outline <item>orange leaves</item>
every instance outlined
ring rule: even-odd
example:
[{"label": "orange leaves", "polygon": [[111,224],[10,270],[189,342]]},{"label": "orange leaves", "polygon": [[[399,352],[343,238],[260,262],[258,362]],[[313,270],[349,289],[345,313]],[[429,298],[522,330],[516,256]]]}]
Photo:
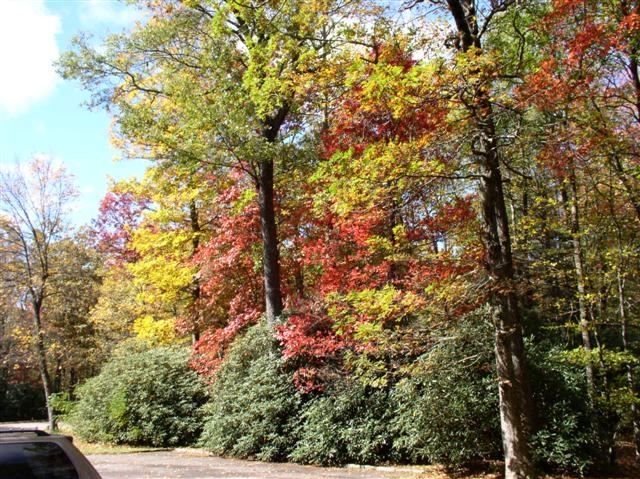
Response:
[{"label": "orange leaves", "polygon": [[619,25],[622,30],[621,34],[624,35],[629,36],[638,34],[640,31],[640,12],[634,12],[626,15],[621,21]]},{"label": "orange leaves", "polygon": [[[612,2],[606,5],[601,2],[590,0],[558,0],[553,3],[553,9],[546,15],[538,26],[538,32],[547,37],[543,52],[545,56],[539,66],[538,71],[526,78],[525,85],[519,89],[523,105],[530,101],[540,108],[546,110],[558,109],[569,102],[581,101],[588,102],[595,96],[603,94],[605,85],[619,90],[629,83],[626,55],[630,54],[629,49],[640,29],[639,11],[627,11],[632,7],[622,2]],[[615,93],[610,91],[609,95],[625,95],[622,91]]]}]

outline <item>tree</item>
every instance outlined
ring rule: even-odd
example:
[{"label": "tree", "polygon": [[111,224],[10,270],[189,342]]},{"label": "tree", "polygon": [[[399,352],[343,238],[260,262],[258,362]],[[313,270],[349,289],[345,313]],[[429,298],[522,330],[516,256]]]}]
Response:
[{"label": "tree", "polygon": [[139,259],[130,244],[133,231],[138,228],[143,212],[149,209],[150,198],[139,194],[127,187],[127,182],[120,184],[111,184],[107,192],[101,201],[98,216],[93,221],[91,227],[92,238],[96,248],[103,254],[105,263],[110,266],[131,263]]},{"label": "tree", "polygon": [[47,348],[50,365],[53,369],[52,379],[54,392],[66,392],[71,396],[76,385],[86,378],[95,375],[105,357],[100,352],[99,338],[90,319],[90,313],[96,304],[101,283],[99,276],[101,258],[91,246],[85,233],[81,231],[71,236],[65,237],[51,244],[50,261],[52,272],[49,278],[47,301],[45,305]]},{"label": "tree", "polygon": [[404,366],[418,359],[431,345],[427,331],[437,329],[438,322],[454,320],[468,306],[468,296],[456,294],[464,290],[462,276],[474,269],[479,245],[469,235],[476,225],[471,196],[451,180],[455,175],[453,167],[430,141],[443,131],[438,128],[447,112],[444,102],[437,103],[429,87],[421,84],[422,75],[432,67],[421,68],[412,57],[415,45],[400,33],[395,32],[379,39],[381,43],[361,58],[356,57],[345,82],[350,86],[330,104],[332,113],[323,136],[321,160],[308,186],[313,196],[313,208],[301,217],[303,233],[299,239],[305,284],[305,300],[296,305],[280,334],[285,356],[300,367],[297,377],[303,389],[313,389],[336,377],[336,368],[359,377],[361,381],[379,387],[393,383]]},{"label": "tree", "polygon": [[129,154],[147,157],[164,164],[179,165],[189,171],[202,170],[221,178],[236,170],[251,181],[259,209],[264,291],[266,316],[272,324],[283,308],[274,180],[280,171],[295,167],[293,151],[301,131],[313,120],[308,110],[313,73],[321,69],[333,44],[341,41],[339,19],[354,12],[367,13],[359,2],[324,1],[318,2],[240,2],[215,0],[186,2],[160,1],[146,2],[149,9],[149,21],[128,35],[108,38],[106,52],[95,51],[80,39],[62,59],[59,67],[64,77],[77,79],[94,92],[94,102],[112,108],[117,116],[117,138]]},{"label": "tree", "polygon": [[31,314],[32,332],[45,399],[50,430],[55,426],[49,396],[54,392],[47,359],[46,308],[52,294],[51,287],[52,280],[64,271],[63,266],[54,264],[53,251],[54,244],[61,239],[67,231],[66,216],[69,212],[70,201],[77,195],[71,177],[63,167],[57,167],[48,158],[36,157],[26,165],[18,165],[13,169],[0,172],[0,230],[2,234],[2,256],[9,259],[3,271],[3,288],[9,287],[18,295],[12,299]]},{"label": "tree", "polygon": [[495,330],[495,351],[500,403],[501,428],[504,446],[506,479],[529,478],[535,475],[529,442],[534,428],[533,419],[534,409],[526,367],[522,331],[522,318],[517,299],[516,280],[512,251],[510,227],[505,198],[502,169],[505,163],[493,96],[496,92],[494,84],[500,75],[499,66],[493,61],[491,47],[484,44],[484,36],[493,18],[517,4],[514,0],[483,2],[472,0],[435,0],[428,2],[447,12],[455,27],[451,43],[455,53],[450,64],[451,69],[445,71],[451,84],[449,97],[459,112],[457,129],[466,139],[461,145],[473,172],[478,178],[477,190],[479,197],[482,229],[481,236],[484,247],[484,263]]}]

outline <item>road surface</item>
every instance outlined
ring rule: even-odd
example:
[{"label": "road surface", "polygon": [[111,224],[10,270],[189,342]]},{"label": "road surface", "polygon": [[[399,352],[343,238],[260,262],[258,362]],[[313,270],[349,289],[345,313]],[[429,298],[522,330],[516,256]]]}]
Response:
[{"label": "road surface", "polygon": [[119,454],[89,455],[89,459],[105,479],[144,479],[151,478],[174,479],[226,479],[230,478],[243,479],[402,479],[416,477],[416,472],[392,468],[321,468],[291,464],[269,463],[219,458],[197,451],[176,450],[171,451]]}]

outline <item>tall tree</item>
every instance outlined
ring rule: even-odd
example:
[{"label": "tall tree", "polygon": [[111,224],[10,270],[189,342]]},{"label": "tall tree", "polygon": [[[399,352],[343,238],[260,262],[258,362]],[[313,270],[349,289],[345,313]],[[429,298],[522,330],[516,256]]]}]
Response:
[{"label": "tall tree", "polygon": [[316,2],[281,1],[277,2],[208,0],[183,2],[158,0],[144,3],[149,7],[148,21],[129,35],[109,38],[105,52],[92,49],[82,40],[75,42],[74,51],[64,55],[59,67],[64,77],[78,79],[95,93],[94,100],[111,108],[117,115],[118,139],[129,154],[149,157],[161,163],[173,163],[191,170],[203,169],[214,175],[226,175],[234,169],[251,179],[259,208],[264,292],[266,317],[271,323],[283,308],[274,180],[278,172],[295,166],[291,154],[301,130],[311,119],[306,115],[313,75],[325,61],[331,45],[338,41],[339,19],[356,11],[365,12],[358,2],[327,0]]},{"label": "tall tree", "polygon": [[10,263],[5,265],[3,287],[9,287],[20,295],[13,299],[31,312],[34,341],[43,390],[45,395],[49,425],[51,430],[55,427],[49,396],[54,392],[47,357],[47,340],[45,330],[46,306],[50,298],[52,279],[63,272],[64,268],[54,263],[52,248],[68,231],[67,221],[70,204],[77,194],[71,177],[63,167],[57,167],[49,159],[36,157],[26,165],[18,165],[13,169],[0,171],[0,226],[2,233],[3,257],[10,258]]},{"label": "tall tree", "polygon": [[529,440],[534,429],[534,407],[525,360],[521,313],[518,303],[509,220],[504,192],[503,169],[507,162],[500,141],[501,133],[498,126],[498,113],[493,99],[496,92],[496,82],[501,73],[490,46],[486,45],[485,36],[494,18],[512,7],[518,8],[516,0],[503,0],[487,2],[475,0],[432,0],[428,2],[446,12],[455,28],[449,43],[455,50],[449,73],[451,100],[457,104],[460,113],[459,124],[467,130],[463,150],[478,181],[477,190],[479,195],[484,253],[483,261],[486,271],[495,332],[495,352],[500,403],[501,428],[505,455],[505,478],[510,479],[534,478],[535,473]]}]

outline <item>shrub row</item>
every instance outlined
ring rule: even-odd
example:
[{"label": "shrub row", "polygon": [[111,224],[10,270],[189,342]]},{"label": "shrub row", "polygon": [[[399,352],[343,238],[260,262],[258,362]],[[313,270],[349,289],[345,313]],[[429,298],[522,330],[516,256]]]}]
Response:
[{"label": "shrub row", "polygon": [[[121,348],[98,376],[88,381],[78,390],[79,398],[68,419],[74,427],[74,433],[88,440],[159,446],[195,444],[221,455],[272,461],[289,461],[325,465],[339,465],[347,463],[439,463],[451,466],[463,466],[475,461],[500,457],[501,449],[496,386],[491,366],[492,358],[490,332],[475,330],[434,348],[416,363],[412,373],[384,388],[374,388],[347,378],[340,380],[323,394],[303,395],[294,389],[292,375],[282,360],[270,330],[263,324],[252,328],[233,345],[213,387],[209,390],[188,367],[188,350],[184,348],[144,348],[133,343]],[[579,375],[558,368],[558,364],[538,358],[534,372],[539,404],[545,404],[545,415],[540,418],[541,428],[535,439],[536,457],[541,464],[557,470],[584,471],[592,460],[593,446],[590,442],[588,412],[577,405],[585,403]]]},{"label": "shrub row", "polygon": [[[477,461],[501,457],[497,389],[492,368],[493,357],[490,327],[471,325],[454,339],[433,348],[415,364],[411,375],[385,388],[373,388],[346,378],[322,395],[303,396],[293,388],[292,375],[275,350],[270,331],[263,326],[256,326],[235,343],[213,389],[201,446],[219,454],[267,460],[290,460],[295,462],[324,465],[395,463],[438,463],[453,467],[464,466]],[[588,410],[584,406],[584,381],[579,371],[553,360],[553,351],[535,350],[537,368],[533,370],[536,400],[545,407],[539,414],[540,430],[534,439],[535,457],[544,469],[584,473],[596,458]]]}]

